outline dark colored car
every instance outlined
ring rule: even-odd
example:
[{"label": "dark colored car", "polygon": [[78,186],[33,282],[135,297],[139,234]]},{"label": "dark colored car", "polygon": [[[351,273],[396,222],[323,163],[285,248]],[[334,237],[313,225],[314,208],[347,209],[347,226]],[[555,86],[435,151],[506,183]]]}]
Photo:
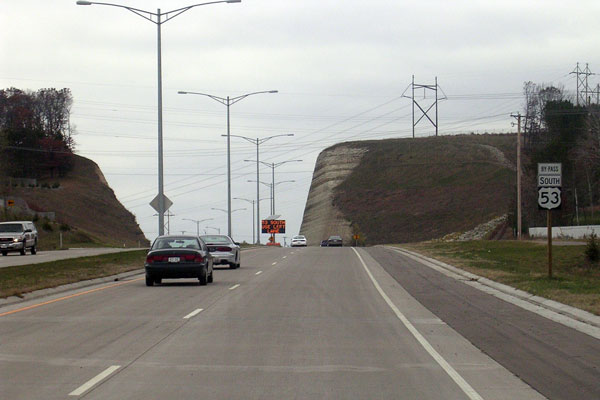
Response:
[{"label": "dark colored car", "polygon": [[36,254],[38,238],[38,232],[33,222],[29,221],[13,221],[9,222],[4,222],[0,223],[0,250],[2,255],[5,256],[10,252],[18,252],[22,255],[26,255],[26,250],[29,249],[32,256]]},{"label": "dark colored car", "polygon": [[330,247],[338,246],[339,247],[343,246],[343,242],[341,237],[339,236],[330,236],[327,241],[327,246]]},{"label": "dark colored car", "polygon": [[241,253],[239,243],[235,242],[227,235],[203,235],[199,237],[207,244],[210,253],[213,256],[214,264],[228,264],[231,269],[239,268],[241,264]]},{"label": "dark colored car", "polygon": [[199,238],[195,236],[184,236],[166,235],[157,237],[147,255],[145,264],[146,280],[146,285],[151,286],[155,283],[160,284],[163,279],[186,278],[198,278],[200,286],[213,282],[213,259],[205,243]]},{"label": "dark colored car", "polygon": [[326,240],[322,240],[320,244],[320,247],[327,247],[328,243],[328,241]]}]

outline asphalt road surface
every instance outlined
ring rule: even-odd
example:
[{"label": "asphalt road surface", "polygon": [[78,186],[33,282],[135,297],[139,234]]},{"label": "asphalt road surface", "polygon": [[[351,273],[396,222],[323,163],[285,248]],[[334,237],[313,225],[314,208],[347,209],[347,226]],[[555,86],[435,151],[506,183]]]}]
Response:
[{"label": "asphalt road surface", "polygon": [[41,263],[88,256],[92,256],[126,251],[141,250],[133,248],[75,248],[71,249],[50,251],[38,251],[36,255],[31,255],[28,250],[26,255],[22,256],[17,252],[7,254],[7,256],[0,256],[0,268],[6,267]]},{"label": "asphalt road surface", "polygon": [[[0,399],[420,399],[543,399],[544,379],[534,388],[519,379],[501,357],[480,350],[446,322],[456,317],[430,311],[437,308],[417,296],[413,297],[392,275],[420,268],[385,250],[311,247],[298,249],[268,248],[243,251],[241,269],[216,269],[214,283],[201,288],[195,280],[164,280],[165,284],[147,288],[141,276],[0,308]],[[557,379],[574,393],[583,382],[566,373],[573,358],[596,361],[600,350],[599,340],[585,341],[578,352],[579,335],[562,354],[564,365],[556,371]],[[550,322],[532,354],[527,368],[547,370],[545,354],[558,350],[551,345],[539,344],[561,326]],[[586,391],[569,399],[600,399],[599,378],[595,384],[587,382]],[[428,272],[425,279],[432,282],[441,296],[456,288]],[[482,304],[465,296],[461,307],[492,307],[478,312],[495,315],[494,303]],[[501,340],[510,343],[524,339],[509,329]],[[479,325],[478,314],[462,316],[473,325]],[[562,393],[544,395],[548,398],[564,398]],[[515,320],[532,316],[517,314]]]}]

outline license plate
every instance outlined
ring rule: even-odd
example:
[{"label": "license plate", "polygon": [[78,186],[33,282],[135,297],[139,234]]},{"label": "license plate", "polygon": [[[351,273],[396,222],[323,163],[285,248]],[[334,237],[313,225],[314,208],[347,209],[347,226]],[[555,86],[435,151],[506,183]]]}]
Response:
[{"label": "license plate", "polygon": [[180,261],[180,257],[169,257],[168,260],[169,263],[179,263]]}]

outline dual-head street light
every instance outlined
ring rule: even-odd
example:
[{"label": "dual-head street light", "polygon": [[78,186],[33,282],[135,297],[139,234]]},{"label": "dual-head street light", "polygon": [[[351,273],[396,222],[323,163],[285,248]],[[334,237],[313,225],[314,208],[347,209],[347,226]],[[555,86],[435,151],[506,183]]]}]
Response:
[{"label": "dual-head street light", "polygon": [[195,7],[206,5],[221,3],[240,3],[242,0],[225,0],[200,3],[161,13],[159,8],[156,13],[135,8],[117,4],[101,2],[84,1],[80,0],[75,3],[83,6],[96,5],[101,5],[117,7],[125,9],[157,25],[157,54],[158,76],[158,198],[158,205],[157,210],[159,219],[158,224],[159,235],[164,235],[164,224],[165,202],[163,178],[163,138],[162,105],[162,81],[161,58],[161,25],[166,22]]},{"label": "dual-head street light", "polygon": [[262,138],[252,138],[244,136],[234,135],[228,135],[231,137],[235,137],[243,139],[247,141],[256,145],[256,170],[257,174],[256,197],[257,210],[256,217],[257,221],[256,221],[258,233],[258,239],[257,244],[260,244],[260,232],[261,228],[260,219],[260,188],[258,183],[260,179],[259,166],[259,146],[265,142],[271,139],[278,137],[290,136],[294,136],[294,134],[280,134]]},{"label": "dual-head street light", "polygon": [[231,217],[231,173],[230,150],[230,106],[240,101],[245,98],[253,95],[269,93],[278,93],[277,89],[268,91],[261,91],[249,93],[234,97],[230,97],[228,96],[225,98],[209,94],[197,92],[182,91],[178,91],[178,94],[190,94],[204,96],[208,97],[226,106],[227,108],[227,185],[227,198],[228,220],[228,235],[232,238]]}]

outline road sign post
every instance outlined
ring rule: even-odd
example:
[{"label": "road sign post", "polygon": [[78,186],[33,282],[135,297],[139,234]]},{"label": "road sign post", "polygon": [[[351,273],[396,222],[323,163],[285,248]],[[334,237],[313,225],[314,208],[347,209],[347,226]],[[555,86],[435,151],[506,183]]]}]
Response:
[{"label": "road sign post", "polygon": [[538,177],[537,181],[538,189],[538,206],[542,209],[547,209],[547,226],[548,248],[548,277],[552,279],[552,216],[551,211],[554,209],[559,209],[561,205],[562,168],[562,163],[538,163]]}]

